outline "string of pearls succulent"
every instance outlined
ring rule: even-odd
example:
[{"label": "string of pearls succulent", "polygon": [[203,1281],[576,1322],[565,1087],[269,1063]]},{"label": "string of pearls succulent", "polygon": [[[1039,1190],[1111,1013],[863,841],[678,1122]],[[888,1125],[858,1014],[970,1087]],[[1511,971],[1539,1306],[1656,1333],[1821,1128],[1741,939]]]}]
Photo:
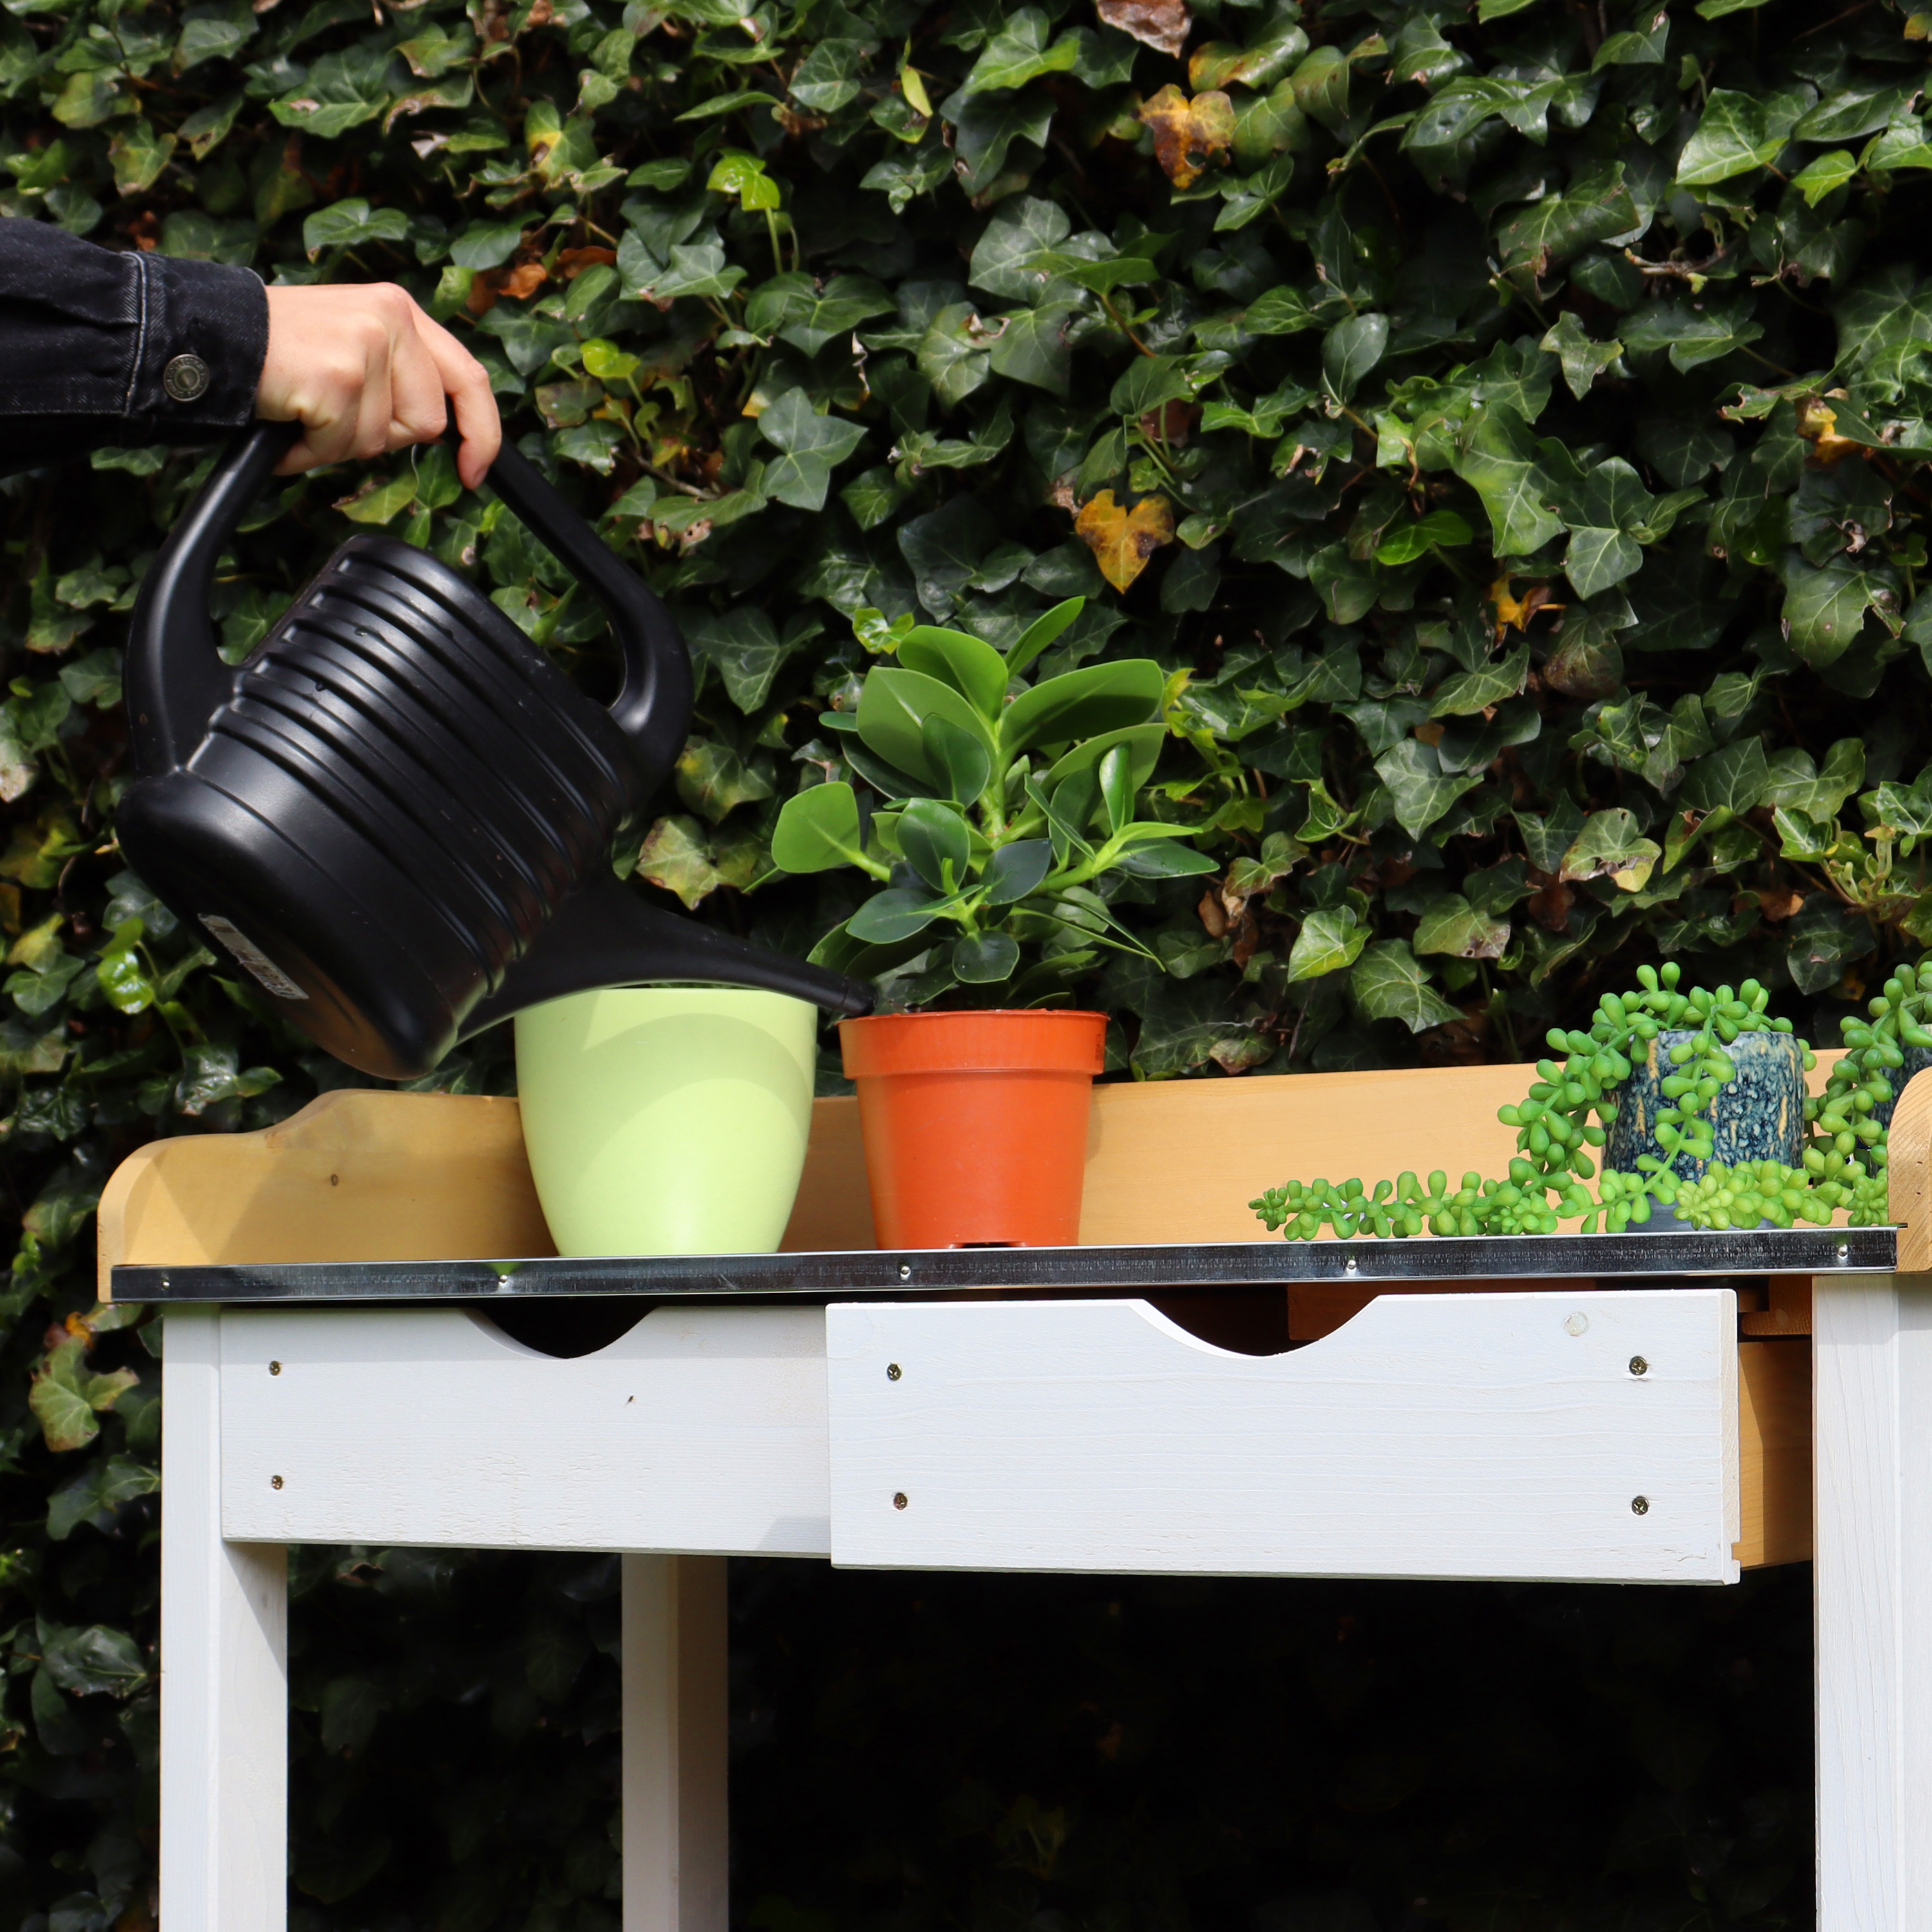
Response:
[{"label": "string of pearls succulent", "polygon": [[[1360,1179],[1287,1182],[1249,1204],[1266,1226],[1291,1239],[1314,1240],[1325,1226],[1342,1238],[1555,1233],[1563,1220],[1580,1219],[1582,1232],[1617,1232],[1648,1222],[1654,1202],[1700,1228],[1828,1222],[1842,1209],[1859,1226],[1885,1220],[1884,1126],[1871,1116],[1893,1091],[1884,1076],[1904,1065],[1903,1046],[1932,1047],[1932,960],[1917,974],[1895,974],[1871,1006],[1871,1024],[1846,1023],[1848,1054],[1819,1100],[1807,1102],[1806,1119],[1816,1124],[1801,1167],[1766,1160],[1728,1168],[1714,1163],[1711,1106],[1736,1071],[1727,1048],[1748,1032],[1792,1033],[1790,1021],[1768,1014],[1769,992],[1758,982],[1682,991],[1678,965],[1640,966],[1636,989],[1601,997],[1588,1030],[1551,1029],[1546,1043],[1564,1058],[1542,1060],[1526,1099],[1499,1109],[1498,1120],[1517,1129],[1517,1153],[1502,1179],[1468,1173],[1454,1191],[1439,1169],[1424,1184],[1412,1172],[1369,1188]],[[1664,1153],[1636,1156],[1637,1173],[1604,1171],[1594,1197],[1588,1186],[1618,1108],[1618,1093],[1660,1035],[1688,1034],[1670,1043],[1652,1136]],[[1674,1170],[1680,1157],[1708,1163],[1701,1178],[1685,1179]],[[1796,1041],[1805,1070],[1816,1067],[1816,1057],[1803,1040]]]}]

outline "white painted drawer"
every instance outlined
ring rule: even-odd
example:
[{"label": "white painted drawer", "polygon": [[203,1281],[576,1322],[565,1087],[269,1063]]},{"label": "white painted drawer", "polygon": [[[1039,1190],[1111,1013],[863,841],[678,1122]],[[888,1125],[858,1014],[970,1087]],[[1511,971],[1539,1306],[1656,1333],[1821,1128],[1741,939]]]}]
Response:
[{"label": "white painted drawer", "polygon": [[1281,1357],[1255,1358],[1215,1349],[1135,1300],[837,1304],[827,1310],[832,1558],[842,1565],[937,1568],[1723,1582],[1736,1580],[1738,1518],[1736,1298],[1728,1288],[1386,1296],[1320,1342]]}]

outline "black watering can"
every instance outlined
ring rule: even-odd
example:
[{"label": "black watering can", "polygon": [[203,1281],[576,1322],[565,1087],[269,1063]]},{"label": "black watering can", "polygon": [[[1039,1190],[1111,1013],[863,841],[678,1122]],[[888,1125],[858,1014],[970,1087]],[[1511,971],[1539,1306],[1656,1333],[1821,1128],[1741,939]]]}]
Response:
[{"label": "black watering can", "polygon": [[872,991],[861,982],[755,948],[651,904],[615,878],[608,858],[614,836],[635,818],[682,748],[692,708],[692,680],[685,644],[658,599],[514,448],[503,447],[489,485],[606,607],[623,659],[622,688],[608,712],[579,691],[533,643],[460,574],[421,549],[383,535],[351,537],[238,669],[221,662],[208,605],[216,560],[297,432],[294,424],[260,424],[238,436],[176,527],[144,582],[133,616],[125,675],[136,776],[117,813],[122,850],[152,891],[249,971],[286,1018],[349,1065],[390,1079],[422,1076],[460,1040],[536,1003],[600,987],[670,980],[766,988],[845,1014],[866,1011]]}]

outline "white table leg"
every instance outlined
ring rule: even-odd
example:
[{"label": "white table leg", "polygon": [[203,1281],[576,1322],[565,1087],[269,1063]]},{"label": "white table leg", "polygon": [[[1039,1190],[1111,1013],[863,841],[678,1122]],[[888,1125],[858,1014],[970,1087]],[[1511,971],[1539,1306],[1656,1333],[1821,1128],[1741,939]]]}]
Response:
[{"label": "white table leg", "polygon": [[1816,1280],[1814,1291],[1818,1932],[1932,1932],[1932,1275]]},{"label": "white table leg", "polygon": [[226,1544],[220,1538],[219,1399],[220,1314],[214,1308],[184,1306],[168,1312],[164,1330],[164,1402],[160,1910],[163,1924],[206,1932],[279,1932],[286,1924],[287,1737],[286,1548],[280,1545]]},{"label": "white table leg", "polygon": [[727,1786],[727,1616],[725,1558],[710,1556],[625,1555],[622,1570],[623,1932],[727,1932],[728,1899]]}]

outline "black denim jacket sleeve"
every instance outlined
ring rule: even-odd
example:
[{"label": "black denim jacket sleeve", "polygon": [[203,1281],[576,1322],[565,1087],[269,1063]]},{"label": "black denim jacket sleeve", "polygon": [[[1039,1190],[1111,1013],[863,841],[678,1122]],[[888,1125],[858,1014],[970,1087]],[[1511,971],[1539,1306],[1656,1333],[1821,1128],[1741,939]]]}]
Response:
[{"label": "black denim jacket sleeve", "polygon": [[0,476],[39,466],[98,446],[206,441],[252,420],[268,333],[266,291],[252,271],[136,250],[116,252],[86,242],[49,223],[18,217],[0,218]]}]

